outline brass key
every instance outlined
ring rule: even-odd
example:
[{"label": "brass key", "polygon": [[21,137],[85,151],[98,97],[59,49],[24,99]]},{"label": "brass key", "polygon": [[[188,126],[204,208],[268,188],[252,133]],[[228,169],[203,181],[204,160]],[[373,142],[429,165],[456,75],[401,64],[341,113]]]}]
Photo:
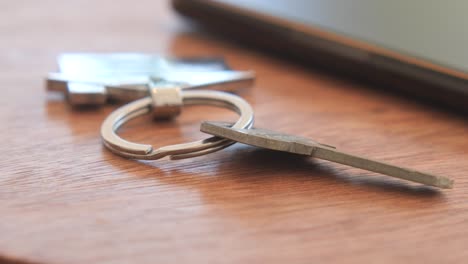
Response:
[{"label": "brass key", "polygon": [[299,154],[306,155],[355,167],[379,173],[398,178],[441,188],[452,188],[454,181],[446,177],[433,175],[417,171],[412,169],[400,167],[383,162],[354,155],[337,150],[335,147],[319,143],[306,138],[290,135],[280,133],[263,129],[254,128],[248,129],[234,129],[229,126],[232,124],[217,122],[204,122],[201,126],[201,131],[213,135],[246,144],[263,148]]}]

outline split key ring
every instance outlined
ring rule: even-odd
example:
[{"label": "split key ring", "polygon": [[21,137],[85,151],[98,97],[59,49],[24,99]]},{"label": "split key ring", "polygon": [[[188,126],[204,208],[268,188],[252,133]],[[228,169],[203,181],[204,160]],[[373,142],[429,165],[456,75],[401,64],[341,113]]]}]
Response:
[{"label": "split key ring", "polygon": [[101,136],[103,140],[103,144],[114,153],[120,156],[133,159],[154,160],[168,156],[172,159],[181,159],[199,156],[220,150],[236,142],[218,137],[212,137],[202,140],[185,143],[166,146],[155,149],[150,145],[131,142],[123,139],[116,133],[119,128],[128,121],[139,116],[152,112],[156,118],[170,118],[179,114],[183,105],[210,105],[223,107],[234,111],[239,114],[239,120],[231,127],[239,129],[247,129],[253,127],[254,117],[253,109],[245,100],[238,96],[224,92],[209,90],[183,90],[171,83],[161,83],[157,86],[150,88],[150,94],[151,95],[127,104],[115,110],[106,118],[101,127]]}]

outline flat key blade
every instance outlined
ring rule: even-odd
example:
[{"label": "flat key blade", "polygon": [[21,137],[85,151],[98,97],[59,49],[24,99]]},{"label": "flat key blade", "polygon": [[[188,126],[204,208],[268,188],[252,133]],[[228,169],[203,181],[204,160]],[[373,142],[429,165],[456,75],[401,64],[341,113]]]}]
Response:
[{"label": "flat key blade", "polygon": [[201,131],[206,133],[225,138],[246,144],[263,148],[311,156],[322,159],[358,168],[383,174],[394,177],[428,185],[441,188],[452,188],[454,182],[450,179],[445,177],[433,175],[417,171],[407,168],[400,167],[383,162],[362,157],[343,152],[338,150],[334,147],[316,142],[306,138],[289,135],[267,130],[254,128],[250,129],[232,129],[229,123],[215,122],[204,122],[201,126]]},{"label": "flat key blade", "polygon": [[311,156],[330,161],[366,170],[375,172],[394,177],[411,181],[441,188],[449,189],[453,187],[453,181],[450,179],[442,176],[438,176],[414,170],[413,169],[396,166],[391,164],[351,154],[333,149],[324,148],[318,145],[311,154]]}]

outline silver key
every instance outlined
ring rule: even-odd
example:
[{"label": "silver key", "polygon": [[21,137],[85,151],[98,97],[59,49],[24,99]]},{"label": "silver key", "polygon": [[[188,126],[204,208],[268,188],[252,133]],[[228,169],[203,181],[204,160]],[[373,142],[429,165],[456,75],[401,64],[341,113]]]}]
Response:
[{"label": "silver key", "polygon": [[454,181],[446,177],[433,175],[417,171],[407,168],[400,167],[383,162],[361,157],[337,150],[335,147],[319,143],[306,138],[290,135],[280,133],[263,129],[251,128],[253,129],[236,129],[230,128],[230,124],[218,122],[204,122],[201,126],[201,131],[206,133],[246,144],[263,148],[310,156],[351,166],[383,174],[394,177],[428,185],[441,188],[452,188]]},{"label": "silver key", "polygon": [[61,73],[49,73],[47,80],[47,89],[50,91],[60,92],[65,94],[68,102],[72,105],[103,105],[107,100],[128,101],[132,101],[149,95],[149,88],[158,86],[160,82],[169,83],[180,86],[183,89],[208,89],[226,91],[233,91],[238,88],[247,88],[253,85],[255,77],[255,73],[250,71],[205,71],[195,72],[173,71],[161,71],[154,75],[126,76],[105,77],[101,76],[95,77],[83,77],[68,75]]},{"label": "silver key", "polygon": [[232,71],[222,58],[208,58],[204,57],[190,58],[168,58],[149,54],[131,53],[68,53],[60,56],[58,60],[60,72],[48,74],[46,86],[48,90],[63,93],[70,105],[102,105],[109,101],[133,101],[149,95],[149,89],[159,85],[160,81],[173,83],[183,89],[211,89],[227,91],[233,91],[239,88],[247,88],[251,86],[255,78],[255,73],[248,71]]}]

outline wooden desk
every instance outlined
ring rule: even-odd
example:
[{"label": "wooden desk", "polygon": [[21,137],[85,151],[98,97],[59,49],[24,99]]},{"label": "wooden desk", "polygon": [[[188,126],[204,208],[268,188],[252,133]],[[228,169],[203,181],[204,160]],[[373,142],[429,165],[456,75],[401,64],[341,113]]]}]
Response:
[{"label": "wooden desk", "polygon": [[[0,115],[2,121],[0,171],[0,262],[11,263],[311,263],[323,262],[374,263],[465,263],[468,257],[468,123],[464,119],[418,105],[408,100],[372,91],[355,84],[196,33],[173,13],[165,1],[41,1],[26,3],[14,1],[2,4],[0,30]],[[174,56],[197,55],[223,55],[235,69],[255,69],[259,78],[254,88],[241,93],[256,110],[256,125],[313,138],[349,151],[406,166],[452,177],[456,181],[454,190],[442,191],[330,163],[236,145],[218,153],[188,160],[141,162],[117,157],[102,147],[98,131],[101,123],[113,107],[84,111],[73,111],[59,98],[45,94],[43,78],[47,72],[56,69],[55,59],[58,54],[73,51],[111,52],[126,51],[158,53]],[[209,111],[204,107],[191,107],[174,123],[155,123],[145,117],[124,127],[122,135],[130,139],[160,145],[205,137],[198,131],[200,120],[228,120],[236,117],[227,111]]]}]

